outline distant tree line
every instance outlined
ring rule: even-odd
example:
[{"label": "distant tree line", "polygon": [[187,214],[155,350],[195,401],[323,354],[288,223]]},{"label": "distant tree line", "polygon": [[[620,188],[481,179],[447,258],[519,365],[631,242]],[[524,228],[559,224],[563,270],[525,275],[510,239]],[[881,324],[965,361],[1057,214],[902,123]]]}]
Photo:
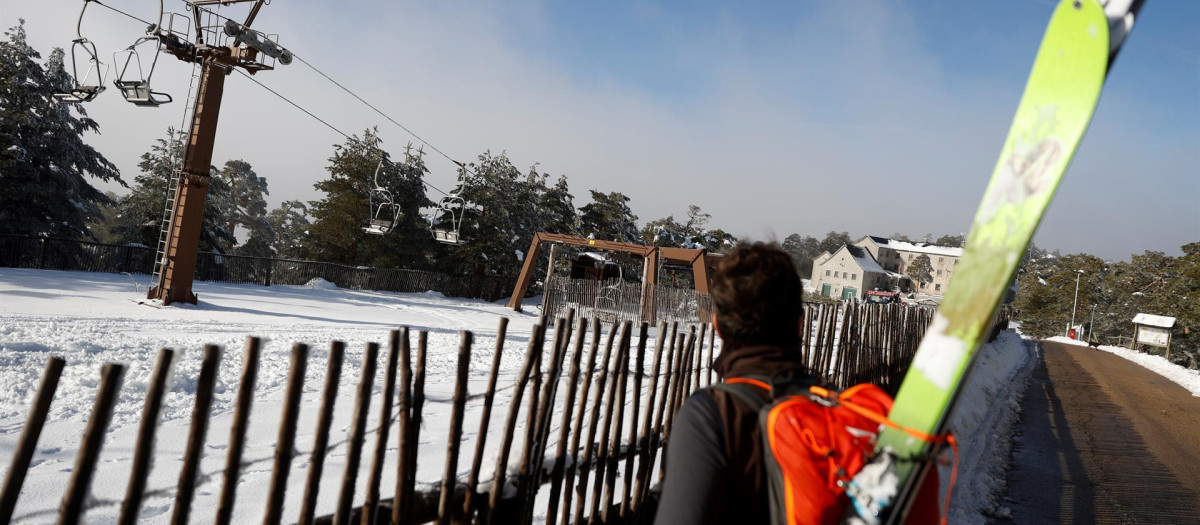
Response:
[{"label": "distant tree line", "polygon": [[1131,256],[1130,261],[1110,262],[1089,254],[1056,255],[1045,253],[1034,253],[1020,270],[1015,304],[1023,333],[1041,338],[1065,334],[1070,324],[1078,276],[1078,303],[1075,307],[1075,324],[1083,329],[1088,338],[1105,343],[1118,336],[1131,337],[1134,329],[1131,321],[1138,312],[1178,318],[1171,340],[1171,357],[1177,364],[1200,369],[1200,279],[1200,241],[1182,245],[1182,255],[1176,258],[1154,250]]}]

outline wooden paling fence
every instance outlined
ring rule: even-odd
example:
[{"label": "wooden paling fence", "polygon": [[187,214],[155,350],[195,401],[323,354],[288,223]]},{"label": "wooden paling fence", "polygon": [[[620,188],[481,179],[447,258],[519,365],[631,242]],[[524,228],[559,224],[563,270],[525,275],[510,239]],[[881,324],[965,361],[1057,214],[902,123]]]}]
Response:
[{"label": "wooden paling fence", "polygon": [[[557,320],[552,331],[543,323],[534,326],[501,428],[494,479],[480,480],[502,355],[508,319],[500,321],[473,452],[461,450],[473,333],[461,331],[443,476],[436,490],[416,490],[417,455],[425,400],[426,332],[418,333],[414,355],[408,328],[392,331],[382,361],[378,343],[366,344],[346,441],[345,467],[339,487],[320,487],[330,433],[345,347],[340,341],[331,344],[314,439],[305,478],[289,481],[292,460],[303,453],[294,451],[297,420],[309,348],[300,342],[293,345],[269,487],[263,510],[263,522],[395,524],[436,522],[529,523],[545,500],[546,523],[632,522],[661,472],[656,468],[677,410],[689,393],[710,381],[713,374],[704,374],[714,355],[712,331],[705,325],[660,324],[651,350],[648,324],[615,323],[605,332],[600,321],[569,316]],[[261,348],[259,338],[247,338],[215,516],[191,516],[221,350],[207,345],[196,386],[194,412],[169,522],[183,525],[191,519],[230,524],[240,474],[247,464],[243,455]],[[79,523],[89,505],[90,486],[126,367],[111,362],[103,366],[95,403],[58,511],[58,523]],[[149,378],[126,491],[117,522],[134,524],[140,514],[153,457],[153,443],[175,352],[162,349]],[[48,361],[0,494],[0,523],[10,522],[66,361],[54,356]],[[337,506],[330,516],[316,516],[317,495],[321,489],[338,491]],[[396,484],[385,493],[380,481],[389,450],[396,450]],[[282,516],[286,491],[303,491],[299,516]],[[378,409],[381,422],[368,449],[367,414]],[[367,466],[365,499],[355,501],[356,482],[362,467]],[[372,399],[377,367],[383,367],[382,395]],[[471,465],[465,480],[458,478],[459,463]],[[525,421],[523,436],[516,431],[520,420]]]},{"label": "wooden paling fence", "polygon": [[[480,480],[495,397],[508,320],[500,320],[473,450],[461,450],[474,334],[461,331],[442,480],[434,489],[416,490],[417,456],[425,400],[427,333],[418,332],[414,357],[408,328],[391,331],[383,361],[378,343],[366,344],[346,441],[330,446],[331,425],[345,350],[343,342],[331,343],[312,449],[303,453],[293,450],[309,347],[299,342],[293,345],[263,523],[401,524],[434,522],[530,523],[536,513],[549,524],[642,523],[653,516],[651,487],[661,480],[663,453],[677,411],[691,392],[720,380],[711,366],[717,354],[715,333],[708,324],[659,323],[652,339],[648,323],[614,322],[605,331],[599,319],[575,318],[571,310],[549,330],[547,318],[533,327],[502,423],[492,480]],[[802,334],[805,363],[835,387],[870,381],[894,391],[933,315],[929,309],[852,305],[806,305]],[[59,523],[80,523],[89,501],[89,490],[125,367],[112,362],[103,366],[95,403],[57,514]],[[153,456],[153,442],[175,352],[162,348],[150,376],[119,523],[135,523],[140,513]],[[189,436],[174,497],[170,523],[188,524],[222,349],[210,344],[204,348]],[[241,471],[247,464],[242,457],[261,348],[259,338],[247,338],[215,516],[195,517],[230,524]],[[52,356],[47,364],[0,494],[0,523],[9,523],[66,361]],[[326,454],[336,446],[346,446],[345,466],[337,492],[337,504],[332,515],[317,517],[316,507]],[[396,484],[385,494],[381,481],[390,439],[396,439]],[[282,516],[286,491],[303,490],[299,516]],[[306,477],[288,482],[292,460],[303,454],[309,457]],[[375,401],[380,423],[366,458],[368,415]],[[365,498],[355,501],[356,482],[364,462],[368,463]],[[384,378],[378,402],[371,398],[379,365]],[[468,460],[471,465],[464,480],[457,475]],[[516,432],[523,419],[524,434]]]}]

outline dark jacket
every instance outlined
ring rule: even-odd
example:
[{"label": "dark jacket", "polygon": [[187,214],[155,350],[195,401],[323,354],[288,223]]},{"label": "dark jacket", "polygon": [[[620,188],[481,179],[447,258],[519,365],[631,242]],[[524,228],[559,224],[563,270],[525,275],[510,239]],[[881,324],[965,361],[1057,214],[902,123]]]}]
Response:
[{"label": "dark jacket", "polygon": [[[655,521],[656,525],[728,524],[745,525],[768,524],[770,519],[767,478],[763,458],[764,449],[757,412],[728,392],[705,388],[689,398],[676,417],[666,450],[666,473]],[[713,366],[722,379],[751,376],[771,377],[790,370],[796,372],[802,368],[799,350],[790,352],[778,347],[759,346],[722,352]],[[918,493],[912,510],[905,521],[906,525],[939,523],[937,469],[932,469]],[[812,376],[796,377],[797,382],[814,381]]]},{"label": "dark jacket", "polygon": [[[756,411],[727,392],[706,388],[690,397],[681,409],[674,422],[666,453],[666,474],[655,524],[725,524],[751,525],[769,523],[767,480],[764,468],[762,439]],[[720,377],[771,376],[781,371],[799,369],[801,356],[798,350],[790,351],[778,347],[756,346],[723,351],[713,365]]]}]

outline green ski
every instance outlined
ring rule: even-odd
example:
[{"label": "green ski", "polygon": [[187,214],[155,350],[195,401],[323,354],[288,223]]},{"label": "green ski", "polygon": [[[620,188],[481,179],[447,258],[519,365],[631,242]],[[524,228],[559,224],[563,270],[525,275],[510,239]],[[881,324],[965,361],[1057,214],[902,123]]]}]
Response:
[{"label": "green ski", "polygon": [[[1109,67],[1133,22],[1141,0],[1109,0],[1103,5],[1097,0],[1062,0],[1054,11],[1041,44],[1011,128],[974,221],[963,254],[937,314],[919,349],[898,393],[889,418],[900,425],[931,435],[939,434],[977,350],[1014,275],[1023,254],[1092,118]],[[914,491],[931,462],[924,459],[932,445],[905,432],[885,427],[880,435],[875,462],[865,467],[847,488],[859,518],[869,523],[902,523]]]}]

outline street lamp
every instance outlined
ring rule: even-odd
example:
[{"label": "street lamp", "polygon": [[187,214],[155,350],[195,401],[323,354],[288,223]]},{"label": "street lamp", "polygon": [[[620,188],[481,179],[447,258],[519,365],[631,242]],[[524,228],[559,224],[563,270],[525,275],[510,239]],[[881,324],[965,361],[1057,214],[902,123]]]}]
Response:
[{"label": "street lamp", "polygon": [[1091,336],[1094,335],[1094,315],[1097,304],[1093,304],[1090,318],[1088,328],[1088,340],[1091,341]]},{"label": "street lamp", "polygon": [[1070,325],[1068,327],[1068,338],[1070,329],[1074,326],[1075,315],[1077,306],[1078,298],[1079,283],[1080,277],[1085,272],[1082,270],[1074,270],[1077,274],[1075,293]]}]

